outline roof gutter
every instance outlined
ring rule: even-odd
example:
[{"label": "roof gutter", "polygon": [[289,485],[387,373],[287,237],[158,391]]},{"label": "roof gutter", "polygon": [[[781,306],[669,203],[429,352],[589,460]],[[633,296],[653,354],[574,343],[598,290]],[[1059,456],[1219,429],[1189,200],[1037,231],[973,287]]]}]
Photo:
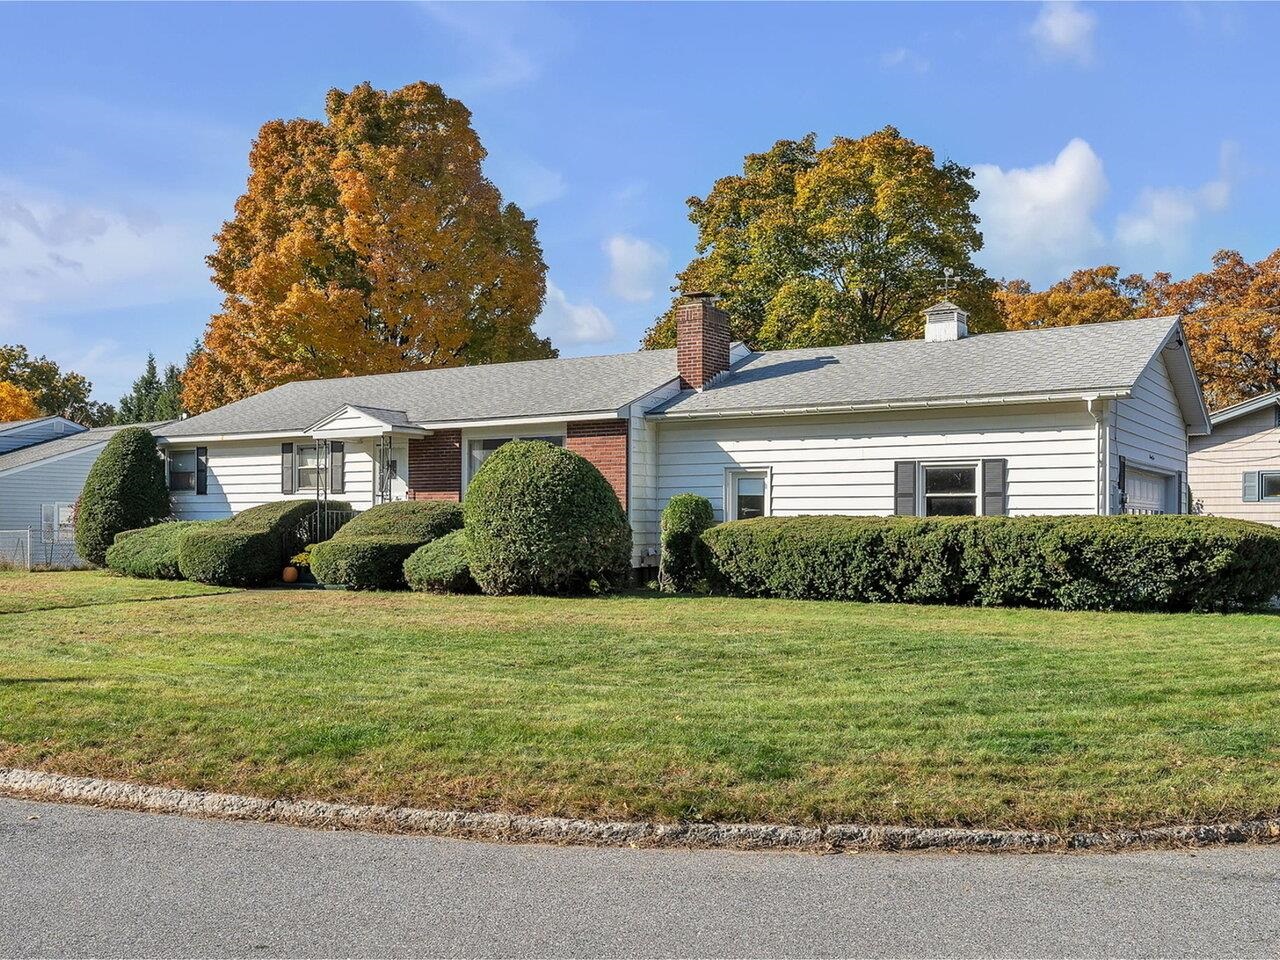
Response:
[{"label": "roof gutter", "polygon": [[804,416],[839,413],[982,407],[1052,402],[1076,402],[1103,399],[1123,399],[1131,396],[1131,387],[1116,387],[1097,391],[1064,393],[995,395],[987,397],[958,398],[823,405],[800,407],[759,407],[739,408],[720,411],[683,411],[675,410],[647,414],[646,419],[712,419],[758,417]]}]

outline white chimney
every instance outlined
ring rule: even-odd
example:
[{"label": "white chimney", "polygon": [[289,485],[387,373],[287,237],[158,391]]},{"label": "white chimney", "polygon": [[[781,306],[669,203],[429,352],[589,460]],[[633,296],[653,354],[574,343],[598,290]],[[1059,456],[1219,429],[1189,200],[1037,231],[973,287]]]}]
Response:
[{"label": "white chimney", "polygon": [[924,311],[925,319],[925,342],[955,341],[968,336],[968,314],[957,305],[949,301],[944,301]]}]

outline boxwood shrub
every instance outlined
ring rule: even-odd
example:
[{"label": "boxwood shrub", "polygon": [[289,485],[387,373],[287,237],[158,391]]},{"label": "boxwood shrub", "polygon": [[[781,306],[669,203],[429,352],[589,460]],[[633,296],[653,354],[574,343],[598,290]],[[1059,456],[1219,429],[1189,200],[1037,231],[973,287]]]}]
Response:
[{"label": "boxwood shrub", "polygon": [[918,519],[833,516],[740,520],[711,528],[702,536],[710,553],[711,575],[717,587],[746,596],[1046,607],[1070,610],[1185,611],[1229,611],[1259,606],[1280,592],[1280,529],[1247,521],[1187,516],[977,518]]},{"label": "boxwood shrub", "polygon": [[[316,509],[315,500],[286,500],[262,505],[246,510],[227,520],[185,533],[179,538],[178,551],[179,570],[186,579],[213,584],[244,586],[260,584],[278,578],[286,562],[306,544],[308,518]],[[350,509],[348,504],[330,501],[329,506],[336,510]]]},{"label": "boxwood shrub", "polygon": [[465,528],[447,534],[417,549],[404,563],[404,576],[410,588],[416,591],[440,593],[475,593],[479,589],[470,571],[469,548]]},{"label": "boxwood shrub", "polygon": [[153,435],[146,428],[130,427],[121,430],[109,439],[87,474],[75,511],[75,543],[77,552],[86,562],[101,567],[117,533],[158,523],[170,514],[170,505],[163,460],[158,451]]},{"label": "boxwood shrub", "polygon": [[711,503],[704,497],[690,492],[671,497],[662,514],[660,528],[660,541],[659,588],[666,592],[689,592],[705,578],[706,548],[701,539],[703,532],[715,524],[714,512]]},{"label": "boxwood shrub", "polygon": [[462,527],[462,509],[458,504],[449,502],[398,501],[374,506],[358,515],[338,530],[332,539],[315,546],[310,555],[311,570],[318,582],[346,586],[351,589],[396,589],[405,587],[404,566],[409,556],[420,547]]},{"label": "boxwood shrub", "polygon": [[581,456],[547,442],[516,440],[503,445],[487,459],[470,484],[463,506],[471,552],[471,573],[482,590],[489,594],[561,594],[614,589],[625,584],[630,571],[631,531],[619,499],[598,469]]},{"label": "boxwood shrub", "polygon": [[180,537],[189,531],[210,526],[209,521],[168,521],[148,527],[125,531],[117,534],[115,541],[105,554],[106,567],[118,574],[140,578],[178,580],[182,578],[178,562],[178,545]]}]

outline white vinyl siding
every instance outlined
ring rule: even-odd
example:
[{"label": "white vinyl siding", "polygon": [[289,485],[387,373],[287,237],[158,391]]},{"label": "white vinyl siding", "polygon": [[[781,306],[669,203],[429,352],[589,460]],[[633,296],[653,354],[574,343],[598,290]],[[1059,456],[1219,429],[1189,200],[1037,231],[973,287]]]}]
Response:
[{"label": "white vinyl siding", "polygon": [[105,445],[105,442],[82,448],[71,453],[15,468],[0,474],[0,530],[32,530],[33,553],[38,560],[42,504],[58,502],[74,503],[80,496],[85,479],[90,469]]},{"label": "white vinyl siding", "polygon": [[661,426],[655,421],[645,420],[644,413],[679,394],[679,381],[673,381],[632,405],[630,409],[630,423],[628,459],[630,474],[628,513],[633,532],[633,565],[640,566],[657,564],[658,538],[661,506],[658,501],[658,437]]},{"label": "white vinyl siding", "polygon": [[[313,490],[284,495],[281,491],[281,441],[233,441],[200,444],[208,449],[207,494],[198,495],[192,491],[173,491],[171,501],[174,515],[180,519],[220,519],[257,505],[283,500],[304,499],[314,495]],[[372,506],[373,491],[374,441],[349,441],[345,442],[345,494],[332,494],[332,499],[348,501],[358,511]],[[298,437],[291,442],[303,445],[315,442],[305,437]],[[174,441],[170,449],[187,449],[186,445]]]},{"label": "white vinyl siding", "polygon": [[1275,407],[1270,407],[1215,426],[1210,436],[1193,438],[1189,469],[1192,502],[1195,510],[1205,514],[1251,520],[1280,525],[1280,501],[1266,500],[1246,503],[1243,499],[1243,474],[1247,472],[1280,472],[1280,429],[1277,424]]},{"label": "white vinyl siding", "polygon": [[1188,445],[1185,423],[1162,355],[1156,355],[1134,385],[1131,398],[1113,401],[1111,419],[1114,429],[1112,451],[1112,512],[1120,512],[1117,482],[1120,456],[1125,458],[1127,467],[1160,474],[1173,480],[1168,485],[1167,502],[1163,508],[1173,513],[1176,509],[1176,475],[1180,472],[1186,477],[1188,469]]},{"label": "white vinyl siding", "polygon": [[708,498],[723,519],[726,470],[770,467],[770,511],[774,516],[822,513],[892,515],[895,461],[975,462],[989,457],[1008,460],[1008,514],[1093,514],[1097,508],[1097,437],[1095,423],[1083,403],[989,409],[862,414],[659,423],[657,509],[678,492],[695,492]]}]

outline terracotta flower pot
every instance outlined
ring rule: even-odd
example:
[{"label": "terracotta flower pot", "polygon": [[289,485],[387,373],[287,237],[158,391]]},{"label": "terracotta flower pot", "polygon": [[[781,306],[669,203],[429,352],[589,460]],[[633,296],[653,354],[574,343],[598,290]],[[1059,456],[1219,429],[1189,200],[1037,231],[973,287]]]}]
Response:
[{"label": "terracotta flower pot", "polygon": [[298,569],[294,566],[290,565],[284,567],[282,573],[282,581],[286,583],[295,583],[298,579]]}]

